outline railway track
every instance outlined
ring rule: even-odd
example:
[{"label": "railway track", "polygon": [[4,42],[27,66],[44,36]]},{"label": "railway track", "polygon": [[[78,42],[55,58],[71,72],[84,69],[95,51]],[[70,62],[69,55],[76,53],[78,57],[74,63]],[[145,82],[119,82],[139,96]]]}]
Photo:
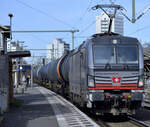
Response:
[{"label": "railway track", "polygon": [[116,120],[113,122],[114,118],[113,117],[111,121],[109,118],[108,122],[106,119],[102,118],[98,118],[95,120],[98,125],[100,125],[100,127],[150,127],[150,125],[146,123],[135,119],[135,118],[128,116],[129,117],[124,118],[126,117],[116,119],[115,117]]},{"label": "railway track", "polygon": [[136,120],[135,118],[128,116],[128,118],[130,121],[132,123],[138,126],[139,127],[150,127],[150,125],[142,121]]}]

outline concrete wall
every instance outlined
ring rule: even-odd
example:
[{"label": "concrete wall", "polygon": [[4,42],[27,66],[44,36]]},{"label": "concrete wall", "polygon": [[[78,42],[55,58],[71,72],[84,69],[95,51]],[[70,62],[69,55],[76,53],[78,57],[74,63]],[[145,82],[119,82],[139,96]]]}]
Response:
[{"label": "concrete wall", "polygon": [[8,56],[6,55],[1,55],[0,58],[0,113],[1,113],[5,112],[8,108],[8,104],[9,100],[8,97],[9,99],[9,70],[8,72],[9,67],[8,60]]}]

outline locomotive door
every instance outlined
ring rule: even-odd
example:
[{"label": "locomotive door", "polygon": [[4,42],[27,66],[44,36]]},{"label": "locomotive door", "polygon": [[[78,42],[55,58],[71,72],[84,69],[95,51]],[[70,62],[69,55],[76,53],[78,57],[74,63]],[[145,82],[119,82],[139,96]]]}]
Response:
[{"label": "locomotive door", "polygon": [[83,93],[84,88],[85,84],[86,75],[85,72],[85,67],[86,63],[85,56],[85,49],[81,49],[80,56],[80,95],[84,94]]}]

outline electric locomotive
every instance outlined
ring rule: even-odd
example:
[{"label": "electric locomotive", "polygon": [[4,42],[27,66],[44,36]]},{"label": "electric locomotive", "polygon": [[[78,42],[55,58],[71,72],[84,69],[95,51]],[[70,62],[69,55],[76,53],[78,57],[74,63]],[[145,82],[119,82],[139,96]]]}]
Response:
[{"label": "electric locomotive", "polygon": [[78,50],[72,52],[70,58],[69,84],[70,88],[70,93],[73,101],[75,101],[81,105],[86,105],[86,107],[90,108],[97,113],[111,113],[115,115],[125,113],[134,114],[135,110],[141,107],[143,97],[144,79],[144,72],[143,55],[142,46],[136,38],[126,37],[120,35],[114,34],[97,34],[83,43]]}]

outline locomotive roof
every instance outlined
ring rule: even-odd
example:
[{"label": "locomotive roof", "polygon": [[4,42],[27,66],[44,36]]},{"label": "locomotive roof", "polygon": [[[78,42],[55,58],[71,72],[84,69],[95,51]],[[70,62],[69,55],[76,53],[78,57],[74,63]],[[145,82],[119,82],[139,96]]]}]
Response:
[{"label": "locomotive roof", "polygon": [[139,44],[139,42],[136,38],[124,36],[120,35],[116,33],[111,33],[107,34],[109,33],[105,33],[103,34],[95,34],[92,36],[90,42],[92,39],[92,42],[102,44],[112,44],[112,40],[117,40],[119,43],[124,44]]},{"label": "locomotive roof", "polygon": [[89,44],[94,44],[92,43],[97,44],[112,44],[113,39],[114,40],[117,40],[119,44],[134,44],[138,45],[140,44],[138,40],[136,38],[124,36],[120,35],[121,34],[113,33],[111,31],[111,33],[95,34],[90,37],[90,38],[83,42],[80,46],[70,52],[74,53],[78,52],[81,48],[85,47]]}]

